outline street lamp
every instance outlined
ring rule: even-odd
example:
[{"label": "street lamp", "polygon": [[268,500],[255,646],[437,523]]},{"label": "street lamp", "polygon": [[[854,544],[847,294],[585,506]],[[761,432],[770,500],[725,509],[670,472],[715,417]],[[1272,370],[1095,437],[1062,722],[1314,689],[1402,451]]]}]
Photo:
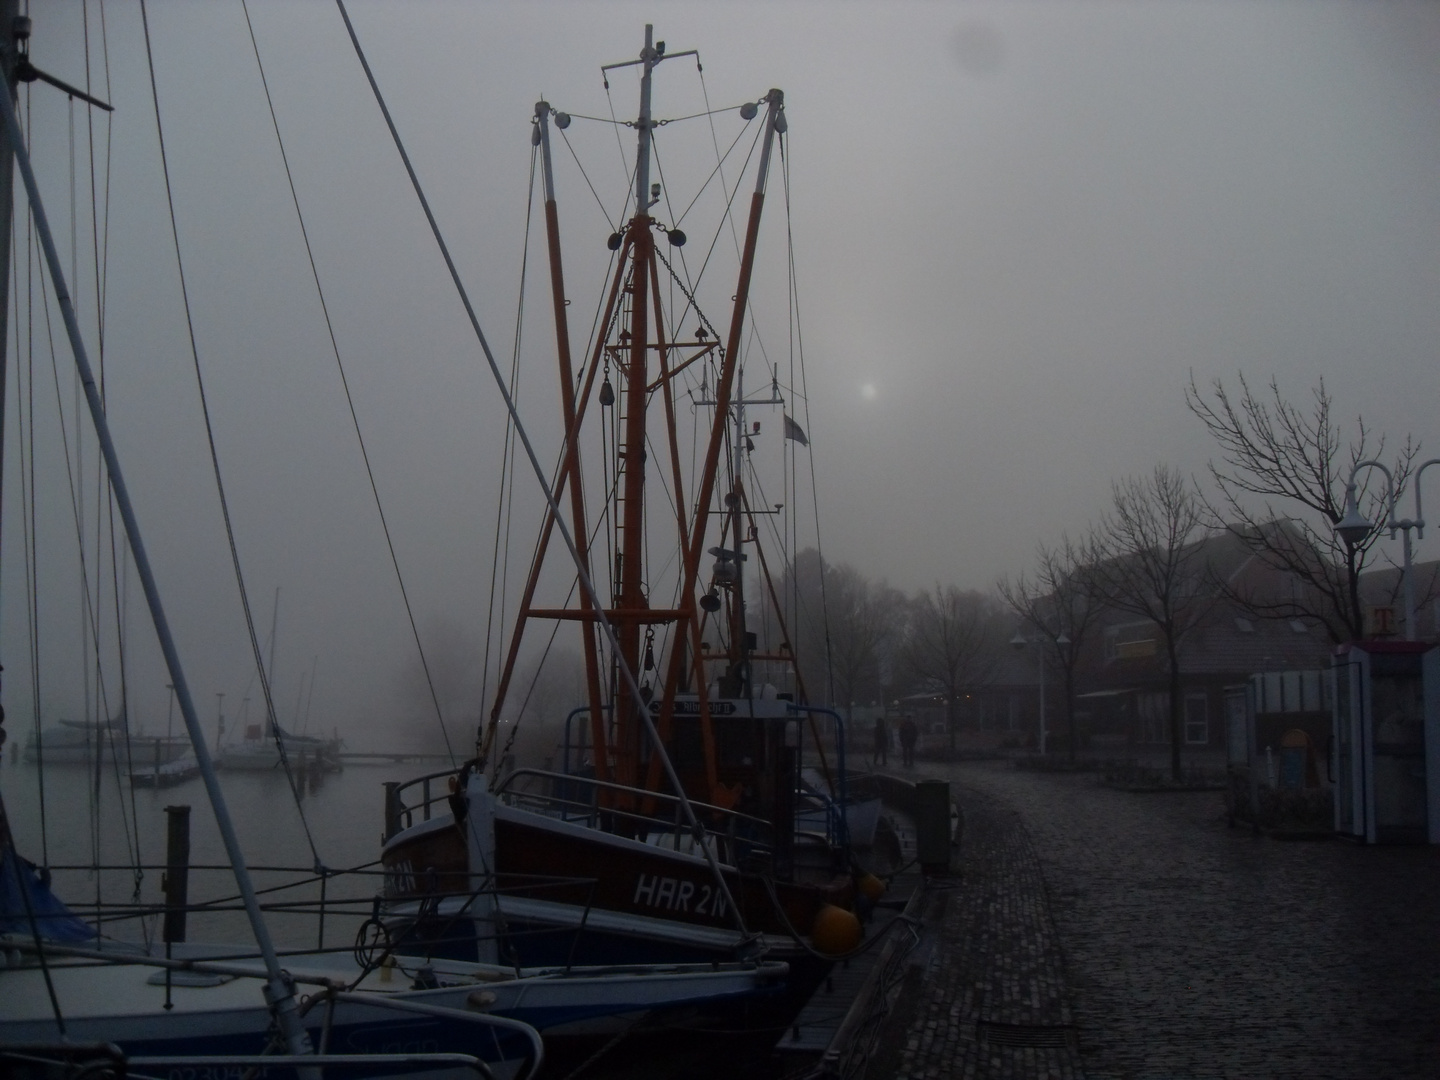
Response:
[{"label": "street lamp", "polygon": [[1343,517],[1334,526],[1336,533],[1352,549],[1365,541],[1377,526],[1364,517],[1358,506],[1356,477],[1361,469],[1374,467],[1381,471],[1386,481],[1386,523],[1392,540],[1397,530],[1403,531],[1403,554],[1402,583],[1405,611],[1405,640],[1415,640],[1415,611],[1410,530],[1415,528],[1418,539],[1423,539],[1425,522],[1423,517],[1421,479],[1426,467],[1440,463],[1440,459],[1429,459],[1414,472],[1415,514],[1413,519],[1396,519],[1396,494],[1393,474],[1383,463],[1375,460],[1360,461],[1354,466],[1347,484]]},{"label": "street lamp", "polygon": [[1026,638],[1021,630],[1010,640],[1010,645],[1019,651],[1029,645],[1037,646],[1039,678],[1039,716],[1038,743],[1039,753],[1044,757],[1047,749],[1047,727],[1045,721],[1045,644],[1052,643],[1060,649],[1070,644],[1070,639],[1063,632],[1053,639],[1046,636],[1039,636],[1032,638]]}]

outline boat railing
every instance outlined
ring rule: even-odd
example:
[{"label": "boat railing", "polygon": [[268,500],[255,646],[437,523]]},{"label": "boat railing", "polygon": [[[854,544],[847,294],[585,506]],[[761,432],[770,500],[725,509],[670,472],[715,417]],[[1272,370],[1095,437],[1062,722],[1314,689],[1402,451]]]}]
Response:
[{"label": "boat railing", "polygon": [[[385,841],[419,821],[430,820],[437,804],[443,804],[442,812],[449,812],[448,798],[458,787],[459,768],[450,768],[400,782],[385,782]],[[418,788],[419,801],[412,803],[406,802],[406,794],[411,793]]]},{"label": "boat railing", "polygon": [[[523,898],[560,901],[588,913],[596,884],[594,878],[507,874],[502,881],[487,879],[476,889],[428,869],[417,874],[410,891],[394,891],[394,873],[377,862],[342,870],[260,865],[250,867],[260,908],[270,923],[282,956],[324,953],[381,955],[400,941],[410,944],[407,927],[419,918],[427,919],[423,944],[430,951],[458,944],[474,947],[484,943],[473,922],[485,899]],[[240,896],[233,891],[229,864],[190,864],[180,868],[167,864],[125,865],[97,869],[165,874],[173,886],[182,875],[186,882],[183,903],[162,896],[156,903],[133,897],[74,905],[72,913],[92,924],[118,959],[131,959],[139,941],[153,937],[153,922],[163,918],[169,942],[185,942],[193,919],[202,920],[207,940],[222,940],[245,909]],[[206,960],[245,960],[251,952],[217,952]],[[91,867],[52,865],[49,870],[58,875]],[[408,903],[415,908],[407,914],[395,906]],[[561,931],[537,930],[533,934],[557,933]],[[218,889],[206,885],[219,880]]]},{"label": "boat railing", "polygon": [[846,809],[850,802],[847,790],[847,779],[845,721],[838,712],[832,709],[811,705],[799,705],[791,704],[789,711],[798,716],[809,715],[812,719],[817,716],[828,717],[834,726],[837,759],[834,799],[824,795],[827,812],[827,832],[833,832],[833,842],[842,847],[849,847],[849,836]]},{"label": "boat railing", "polygon": [[[584,776],[569,775],[541,769],[520,768],[503,777],[495,792],[501,802],[557,819],[628,836],[652,845],[700,855],[696,839],[684,814],[683,803],[677,796]],[[692,799],[688,800],[707,837],[717,843],[721,860],[737,866],[774,850],[774,831],[771,822],[745,813]]]},{"label": "boat railing", "polygon": [[[128,1055],[113,1044],[8,1044],[0,1048],[0,1065],[37,1067],[41,1075],[67,1075],[76,1080],[82,1077],[119,1078],[153,1069],[168,1075],[229,1075],[247,1070],[265,1073],[275,1068],[300,1069],[331,1066],[346,1070],[399,1068],[402,1072],[467,1069],[485,1080],[493,1080],[494,1074],[483,1058],[474,1054],[415,1051],[367,1053],[330,1053],[328,1043],[338,1004],[378,1009],[475,1026],[491,1036],[496,1059],[504,1058],[499,1039],[500,1032],[523,1039],[529,1046],[522,1077],[533,1077],[544,1064],[544,1044],[536,1028],[520,1020],[379,994],[340,990],[327,983],[321,991],[308,999],[305,1010],[323,1002],[324,1016],[320,1043],[316,1053],[200,1054]],[[207,965],[219,972],[225,965]],[[310,982],[300,975],[296,982]],[[205,970],[203,963],[192,970]]]}]

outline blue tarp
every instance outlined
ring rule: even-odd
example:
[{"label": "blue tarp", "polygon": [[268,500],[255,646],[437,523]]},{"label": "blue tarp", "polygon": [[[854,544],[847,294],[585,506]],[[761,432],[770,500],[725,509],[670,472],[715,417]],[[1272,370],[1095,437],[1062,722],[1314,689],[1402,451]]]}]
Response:
[{"label": "blue tarp", "polygon": [[30,937],[38,930],[40,937],[53,941],[72,942],[89,941],[97,936],[94,929],[75,915],[55,896],[30,863],[20,858],[12,846],[6,844],[0,852],[0,932]]}]

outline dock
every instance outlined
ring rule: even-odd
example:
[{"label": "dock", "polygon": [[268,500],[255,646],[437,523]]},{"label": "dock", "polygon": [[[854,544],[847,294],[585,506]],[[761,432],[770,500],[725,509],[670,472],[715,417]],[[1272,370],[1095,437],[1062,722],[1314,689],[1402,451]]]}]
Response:
[{"label": "dock", "polygon": [[889,980],[897,961],[913,949],[919,939],[896,922],[903,917],[913,919],[923,894],[924,877],[913,864],[916,850],[914,826],[907,815],[888,807],[886,813],[900,841],[902,862],[909,866],[892,880],[865,926],[865,941],[876,944],[856,957],[840,961],[776,1047],[777,1054],[798,1064],[808,1059],[820,1059],[847,1034],[841,1029],[860,1021],[861,1015]]}]

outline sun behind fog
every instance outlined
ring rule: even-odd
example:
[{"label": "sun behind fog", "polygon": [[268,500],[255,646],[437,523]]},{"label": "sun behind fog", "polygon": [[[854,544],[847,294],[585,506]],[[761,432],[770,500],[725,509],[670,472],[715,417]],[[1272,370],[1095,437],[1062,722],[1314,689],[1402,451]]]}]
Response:
[{"label": "sun behind fog", "polygon": [[871,401],[876,399],[878,395],[878,391],[876,387],[873,383],[863,383],[860,389],[862,398],[867,401]]}]

